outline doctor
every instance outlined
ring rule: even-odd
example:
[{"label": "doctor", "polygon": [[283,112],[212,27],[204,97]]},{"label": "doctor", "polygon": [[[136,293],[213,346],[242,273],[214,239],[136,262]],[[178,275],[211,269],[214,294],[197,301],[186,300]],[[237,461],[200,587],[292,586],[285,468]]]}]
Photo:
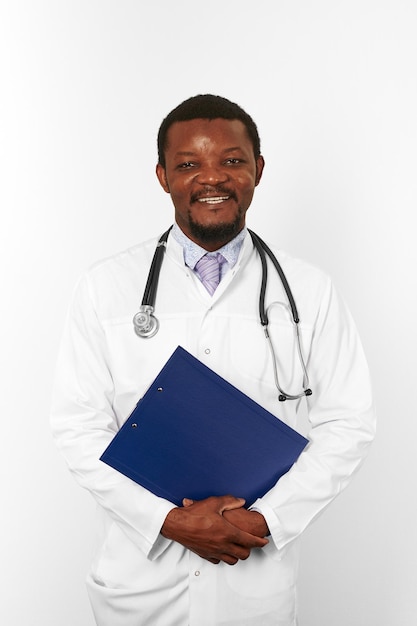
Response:
[{"label": "doctor", "polygon": [[[51,423],[58,444],[76,480],[92,494],[98,504],[99,526],[96,551],[87,582],[90,599],[98,626],[296,626],[295,591],[299,541],[302,532],[343,489],[362,462],[375,432],[368,370],[354,324],[326,274],[273,248],[292,289],[300,316],[301,345],[313,394],[304,400],[278,402],[271,356],[259,319],[258,298],[261,280],[261,264],[244,221],[264,167],[256,124],[239,106],[215,95],[193,97],[178,106],[163,120],[158,137],[159,158],[156,173],[163,190],[171,196],[175,211],[175,224],[169,236],[159,281],[156,305],[160,328],[154,337],[142,340],[133,333],[132,320],[145,285],[157,238],[95,265],[81,279],[75,291],[59,355]],[[182,508],[156,496],[98,460],[100,456],[162,366],[179,344],[281,419],[297,429],[301,411],[307,411],[310,424],[309,445],[291,470],[248,511],[237,493],[195,502],[185,499]],[[276,358],[282,387],[296,394],[303,385],[303,376],[286,295],[281,281],[271,265],[266,293],[270,334],[276,348]],[[200,260],[208,252],[219,261],[217,281],[206,284]]]}]

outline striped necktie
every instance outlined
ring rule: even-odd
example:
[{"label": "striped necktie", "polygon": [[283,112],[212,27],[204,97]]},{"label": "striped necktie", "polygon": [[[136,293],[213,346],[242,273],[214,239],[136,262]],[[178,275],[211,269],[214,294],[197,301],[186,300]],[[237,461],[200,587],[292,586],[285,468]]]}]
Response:
[{"label": "striped necktie", "polygon": [[220,274],[221,266],[225,261],[224,257],[219,253],[212,254],[205,254],[196,264],[195,268],[203,284],[211,296],[214,293],[220,281]]}]

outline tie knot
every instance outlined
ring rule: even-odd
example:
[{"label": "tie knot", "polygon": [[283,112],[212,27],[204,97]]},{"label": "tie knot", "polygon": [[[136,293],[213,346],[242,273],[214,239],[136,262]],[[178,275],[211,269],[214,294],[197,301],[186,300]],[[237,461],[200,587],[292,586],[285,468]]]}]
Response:
[{"label": "tie knot", "polygon": [[208,291],[212,296],[220,281],[220,276],[221,266],[225,261],[224,257],[219,253],[207,253],[198,261],[195,267],[201,281]]}]

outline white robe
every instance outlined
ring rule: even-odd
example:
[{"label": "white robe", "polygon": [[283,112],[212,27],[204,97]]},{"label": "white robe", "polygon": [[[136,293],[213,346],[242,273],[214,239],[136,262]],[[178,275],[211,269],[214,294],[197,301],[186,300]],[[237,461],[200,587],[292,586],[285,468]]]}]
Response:
[{"label": "white robe", "polygon": [[[58,362],[52,416],[55,439],[77,481],[91,492],[98,504],[100,518],[97,550],[88,579],[88,589],[98,626],[214,626],[221,625],[292,626],[296,624],[295,588],[298,559],[298,539],[305,528],[343,489],[364,458],[375,431],[368,370],[353,322],[327,276],[305,263],[275,251],[291,286],[301,319],[302,345],[313,393],[309,400],[278,402],[269,349],[257,314],[261,272],[260,260],[247,235],[236,265],[226,275],[212,298],[184,262],[181,246],[171,237],[168,241],[156,301],[156,315],[161,323],[158,334],[150,339],[140,339],[134,334],[132,320],[141,299],[156,241],[150,241],[95,265],[78,283],[68,318]],[[307,405],[310,443],[291,470],[254,506],[264,514],[272,536],[267,547],[253,551],[248,559],[233,566],[212,564],[161,536],[159,531],[172,503],[157,497],[98,460],[100,456],[172,352],[180,345],[295,429],[299,427],[300,406]],[[281,384],[287,392],[300,392],[302,375],[287,298],[274,269],[270,265],[266,302],[277,302],[269,312],[271,336],[275,346]]]}]

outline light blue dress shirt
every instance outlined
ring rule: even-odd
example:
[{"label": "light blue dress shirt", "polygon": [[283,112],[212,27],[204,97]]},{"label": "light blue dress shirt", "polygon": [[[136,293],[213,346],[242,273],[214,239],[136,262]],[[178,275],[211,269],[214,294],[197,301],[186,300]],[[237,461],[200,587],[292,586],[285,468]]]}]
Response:
[{"label": "light blue dress shirt", "polygon": [[[197,263],[207,253],[210,255],[206,250],[188,238],[175,222],[171,232],[172,237],[182,246],[184,255],[184,263],[200,278],[195,269]],[[235,238],[219,249],[214,253],[221,253],[226,262],[221,265],[221,275],[220,279],[236,264],[244,240],[248,229],[244,227]]]}]

